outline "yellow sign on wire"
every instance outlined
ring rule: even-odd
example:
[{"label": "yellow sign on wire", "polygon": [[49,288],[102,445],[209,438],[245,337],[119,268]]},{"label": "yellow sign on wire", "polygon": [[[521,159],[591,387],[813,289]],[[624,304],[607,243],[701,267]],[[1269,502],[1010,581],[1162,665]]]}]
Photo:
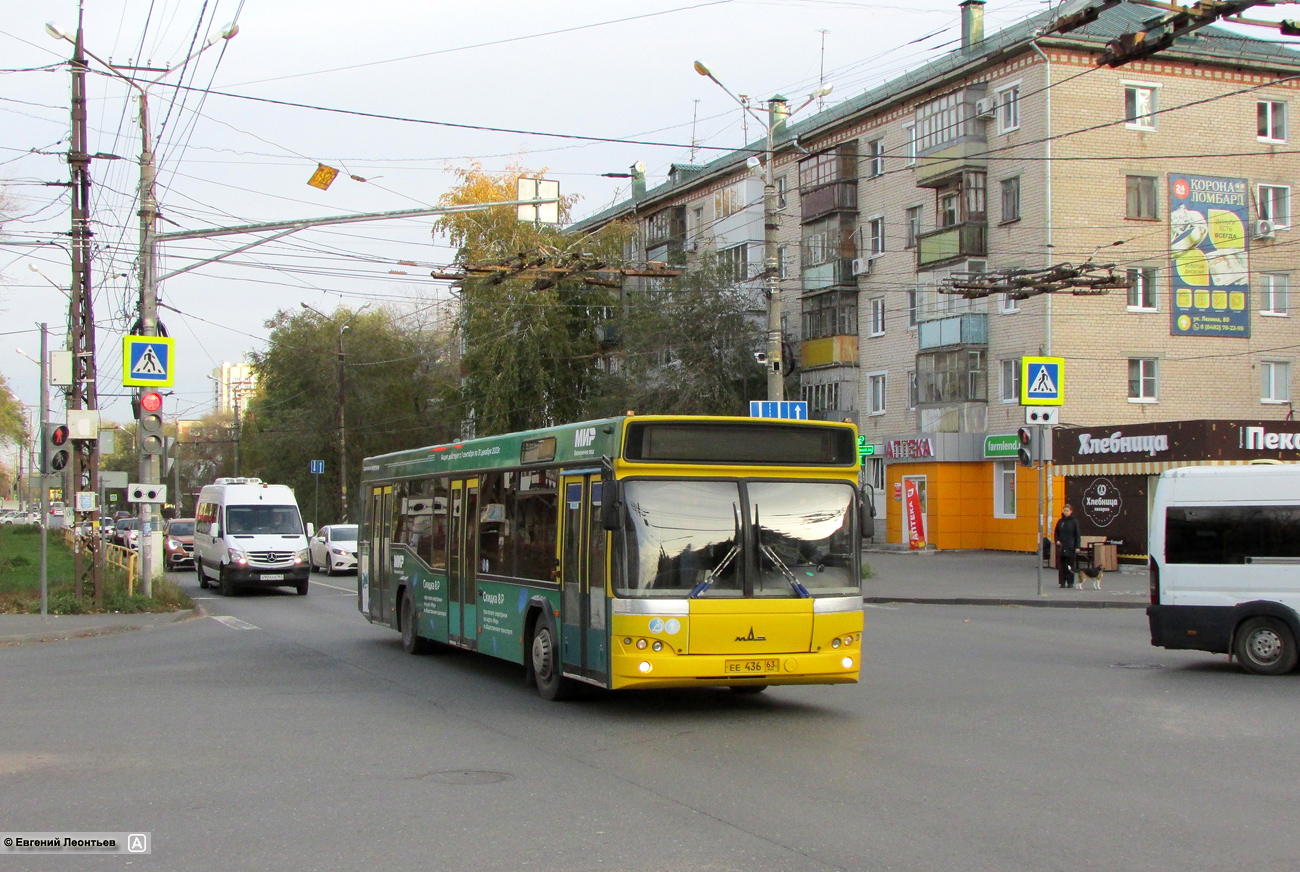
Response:
[{"label": "yellow sign on wire", "polygon": [[309,180],[307,184],[322,190],[327,190],[339,173],[339,170],[319,163],[318,167]]}]

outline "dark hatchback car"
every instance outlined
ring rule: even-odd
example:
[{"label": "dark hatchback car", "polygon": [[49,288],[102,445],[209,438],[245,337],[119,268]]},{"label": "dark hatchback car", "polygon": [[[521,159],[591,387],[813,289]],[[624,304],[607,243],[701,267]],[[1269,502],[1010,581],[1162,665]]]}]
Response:
[{"label": "dark hatchback car", "polygon": [[193,568],[195,518],[178,518],[167,521],[164,531],[164,551],[167,570],[185,567]]}]

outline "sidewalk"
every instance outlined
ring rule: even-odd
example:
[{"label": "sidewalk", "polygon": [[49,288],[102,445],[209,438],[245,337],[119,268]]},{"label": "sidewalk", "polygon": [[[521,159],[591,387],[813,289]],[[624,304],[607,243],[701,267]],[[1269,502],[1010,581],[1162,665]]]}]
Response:
[{"label": "sidewalk", "polygon": [[1121,571],[1103,573],[1100,590],[1095,590],[1093,579],[1086,579],[1087,589],[1059,588],[1056,570],[1044,567],[1042,571],[1042,596],[1038,594],[1035,556],[1031,554],[973,550],[915,552],[889,550],[872,550],[869,545],[863,552],[863,560],[870,565],[876,576],[863,582],[864,601],[868,603],[906,602],[972,605],[1012,605],[1065,608],[1145,608],[1149,603],[1149,582],[1145,567],[1121,567]]},{"label": "sidewalk", "polygon": [[42,617],[38,614],[0,614],[0,646],[98,636],[165,626],[203,613],[197,609],[165,613],[123,613],[51,616]]}]

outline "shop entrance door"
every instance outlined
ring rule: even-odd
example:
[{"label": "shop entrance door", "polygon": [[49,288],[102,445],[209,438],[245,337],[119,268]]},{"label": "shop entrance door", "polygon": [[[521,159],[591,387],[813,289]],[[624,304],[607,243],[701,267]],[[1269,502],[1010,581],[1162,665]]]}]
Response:
[{"label": "shop entrance door", "polygon": [[928,541],[929,524],[928,520],[927,479],[925,475],[903,476],[902,531],[902,543],[915,548],[922,548]]}]

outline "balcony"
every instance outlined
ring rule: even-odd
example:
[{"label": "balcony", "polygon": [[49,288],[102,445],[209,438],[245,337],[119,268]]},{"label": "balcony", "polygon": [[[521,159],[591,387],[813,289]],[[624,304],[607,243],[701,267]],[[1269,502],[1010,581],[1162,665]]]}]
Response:
[{"label": "balcony", "polygon": [[988,316],[984,313],[963,313],[946,317],[920,322],[918,326],[918,349],[923,350],[941,348],[951,346],[988,346]]},{"label": "balcony", "polygon": [[857,288],[857,280],[852,270],[853,258],[836,258],[824,263],[802,270],[801,275],[803,290],[806,293],[836,287]]},{"label": "balcony", "polygon": [[987,255],[987,223],[983,221],[970,221],[917,235],[917,270],[930,269],[948,262],[971,257],[983,257]]},{"label": "balcony", "polygon": [[837,211],[857,212],[857,179],[850,179],[800,191],[801,213],[801,222],[806,223]]}]

